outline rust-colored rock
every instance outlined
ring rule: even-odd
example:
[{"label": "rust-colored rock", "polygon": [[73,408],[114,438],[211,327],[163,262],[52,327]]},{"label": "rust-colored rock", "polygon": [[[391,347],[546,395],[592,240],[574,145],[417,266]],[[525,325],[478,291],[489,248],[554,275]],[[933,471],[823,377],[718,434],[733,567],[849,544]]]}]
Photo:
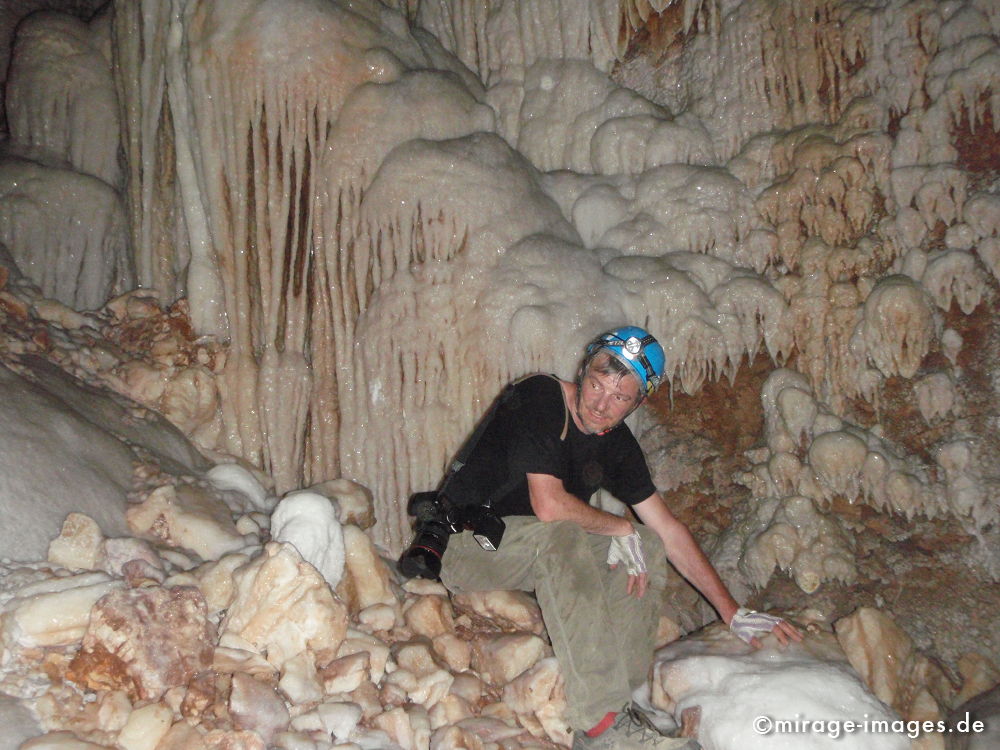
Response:
[{"label": "rust-colored rock", "polygon": [[215,633],[207,620],[205,600],[198,590],[190,587],[154,588],[115,590],[95,603],[81,650],[70,665],[68,679],[95,690],[123,689],[134,699],[156,700],[170,687],[186,685],[196,674],[211,666]]},{"label": "rust-colored rock", "polygon": [[194,676],[187,685],[187,690],[181,703],[180,710],[181,715],[190,719],[199,719],[217,702],[217,694],[215,674],[211,671],[203,671]]}]

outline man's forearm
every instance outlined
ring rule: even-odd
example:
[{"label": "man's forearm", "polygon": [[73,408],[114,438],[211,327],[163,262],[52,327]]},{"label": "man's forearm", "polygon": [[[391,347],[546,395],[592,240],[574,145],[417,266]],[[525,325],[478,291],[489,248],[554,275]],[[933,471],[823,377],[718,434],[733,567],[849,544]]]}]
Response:
[{"label": "man's forearm", "polygon": [[566,491],[561,481],[546,475],[534,475],[528,474],[530,502],[538,519],[546,522],[564,520],[576,523],[585,531],[589,533],[608,536],[623,536],[634,532],[633,524],[627,519],[591,506]]},{"label": "man's forearm", "polygon": [[734,599],[709,560],[686,527],[678,522],[669,531],[663,540],[667,558],[684,578],[690,582],[712,604],[727,625],[730,622],[739,605]]}]

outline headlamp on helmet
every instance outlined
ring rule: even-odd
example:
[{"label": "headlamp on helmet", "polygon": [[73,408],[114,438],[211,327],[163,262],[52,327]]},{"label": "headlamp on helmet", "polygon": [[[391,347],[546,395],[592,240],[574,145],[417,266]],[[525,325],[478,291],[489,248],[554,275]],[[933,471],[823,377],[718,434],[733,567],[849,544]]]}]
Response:
[{"label": "headlamp on helmet", "polygon": [[624,326],[605,332],[592,341],[585,350],[588,359],[600,351],[606,351],[629,368],[639,380],[642,397],[652,395],[662,382],[665,368],[665,356],[663,348],[655,338],[642,328],[634,326]]}]

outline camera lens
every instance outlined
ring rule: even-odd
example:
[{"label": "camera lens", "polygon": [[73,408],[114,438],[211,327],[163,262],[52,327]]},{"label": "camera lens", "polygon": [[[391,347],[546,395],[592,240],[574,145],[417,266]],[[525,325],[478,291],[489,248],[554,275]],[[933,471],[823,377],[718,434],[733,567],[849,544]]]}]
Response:
[{"label": "camera lens", "polygon": [[398,566],[400,573],[408,578],[418,577],[436,580],[440,578],[441,559],[435,551],[425,548],[411,545],[399,559]]},{"label": "camera lens", "polygon": [[410,546],[401,556],[398,562],[398,568],[401,573],[408,578],[419,577],[440,580],[441,560],[448,543],[451,529],[443,522],[434,520],[418,524],[417,532]]}]

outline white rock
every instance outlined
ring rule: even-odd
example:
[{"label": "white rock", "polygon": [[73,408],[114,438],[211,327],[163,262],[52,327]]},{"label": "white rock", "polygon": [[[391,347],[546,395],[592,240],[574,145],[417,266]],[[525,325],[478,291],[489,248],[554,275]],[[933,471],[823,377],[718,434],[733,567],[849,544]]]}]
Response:
[{"label": "white rock", "polygon": [[289,712],[283,700],[271,686],[244,673],[233,674],[228,708],[229,714],[232,718],[234,727],[238,729],[252,730],[261,736],[265,744],[269,744],[276,733],[287,728],[290,719]]},{"label": "white rock", "polygon": [[338,517],[342,524],[353,524],[363,529],[369,528],[375,524],[372,493],[368,488],[358,483],[345,478],[339,478],[308,487],[308,489],[323,495],[334,501],[338,507],[339,511]]},{"label": "white rock", "polygon": [[332,735],[339,742],[345,742],[357,726],[362,716],[362,708],[356,704],[339,702],[340,703],[321,703],[316,709],[325,730]]},{"label": "white rock", "polygon": [[393,628],[396,623],[396,609],[386,604],[381,603],[370,606],[359,612],[357,617],[358,623],[370,632],[387,631]]},{"label": "white rock", "polygon": [[454,615],[451,604],[447,596],[428,595],[418,597],[406,603],[403,614],[405,623],[415,633],[432,639],[443,634],[454,632]]},{"label": "white rock", "polygon": [[265,512],[270,512],[276,504],[276,499],[258,480],[249,469],[237,463],[225,463],[214,466],[206,473],[206,477],[216,489],[238,493],[244,498],[247,505],[247,510],[255,510]]},{"label": "white rock", "polygon": [[332,656],[343,640],[347,630],[347,611],[314,567],[304,562],[292,545],[271,542],[265,546],[263,554],[235,572],[236,596],[220,626],[220,635],[233,634],[249,643],[271,663],[281,668],[285,661],[307,650],[316,655],[327,653]]},{"label": "white rock", "polygon": [[9,648],[16,646],[64,646],[78,643],[83,637],[88,623],[91,608],[105,593],[123,587],[123,582],[111,580],[104,573],[86,573],[44,582],[23,588],[2,608],[3,638],[4,644]]},{"label": "white rock", "polygon": [[385,562],[380,556],[374,544],[360,528],[347,524],[343,529],[346,558],[345,578],[349,578],[353,591],[357,609],[362,610],[375,604],[386,604],[394,607],[399,605],[391,586],[392,575]]},{"label": "white rock", "polygon": [[364,682],[371,680],[370,655],[366,650],[337,658],[319,670],[319,676],[322,681],[324,692],[328,694],[349,693],[355,690]]},{"label": "white rock", "polygon": [[304,651],[284,661],[282,667],[282,673],[278,683],[279,687],[293,704],[307,704],[321,700],[324,694],[322,685],[319,678],[312,655]]},{"label": "white rock", "polygon": [[506,629],[524,631],[540,635],[545,632],[540,609],[535,598],[526,592],[514,591],[487,591],[485,592],[471,592],[459,594],[454,597],[455,606],[464,609],[469,609],[481,616],[499,623]]},{"label": "white rock", "polygon": [[129,527],[135,534],[194,552],[205,560],[215,560],[228,553],[237,551],[246,546],[247,541],[237,530],[224,505],[218,502],[204,491],[192,486],[175,488],[171,485],[164,485],[151,492],[143,502],[128,509],[126,516]]},{"label": "white rock", "polygon": [[53,732],[28,740],[19,746],[19,750],[111,750],[106,746],[79,740],[72,732],[64,731]]},{"label": "white rock", "polygon": [[472,667],[481,674],[484,680],[496,686],[501,686],[509,682],[547,655],[548,647],[541,637],[528,633],[494,636],[481,636],[473,642]]},{"label": "white rock", "polygon": [[558,664],[554,657],[548,657],[539,661],[535,666],[527,670],[503,688],[503,701],[517,714],[519,723],[537,736],[544,734],[554,742],[566,745],[572,742],[572,728],[568,726],[565,719],[566,703],[564,684]]},{"label": "white rock", "polygon": [[432,643],[435,652],[448,666],[454,672],[462,672],[469,669],[471,662],[471,645],[454,633],[444,633],[433,638]]},{"label": "white rock", "polygon": [[170,728],[172,723],[173,714],[170,708],[162,703],[153,703],[133,710],[117,739],[117,745],[123,750],[154,750]]},{"label": "white rock", "polygon": [[368,653],[369,661],[369,668],[372,681],[377,684],[381,682],[386,670],[390,654],[389,646],[377,637],[358,630],[348,628],[346,636],[338,649],[337,656],[342,657],[360,653]]},{"label": "white rock", "polygon": [[248,563],[250,559],[246,554],[238,553],[232,553],[224,556],[217,561],[206,563],[193,571],[193,575],[197,581],[197,585],[205,597],[210,615],[216,614],[228,608],[235,598],[236,590],[233,574],[236,570]]},{"label": "white rock", "polygon": [[344,537],[336,505],[323,495],[315,492],[301,490],[286,494],[278,504],[271,517],[271,536],[274,541],[290,543],[296,547],[303,558],[317,569],[332,587],[336,587],[343,573],[344,565]]},{"label": "white rock", "polygon": [[69,569],[92,570],[96,568],[102,543],[104,539],[98,524],[87,515],[79,513],[71,513],[66,516],[59,536],[50,543],[48,553],[48,560],[52,563]]}]

